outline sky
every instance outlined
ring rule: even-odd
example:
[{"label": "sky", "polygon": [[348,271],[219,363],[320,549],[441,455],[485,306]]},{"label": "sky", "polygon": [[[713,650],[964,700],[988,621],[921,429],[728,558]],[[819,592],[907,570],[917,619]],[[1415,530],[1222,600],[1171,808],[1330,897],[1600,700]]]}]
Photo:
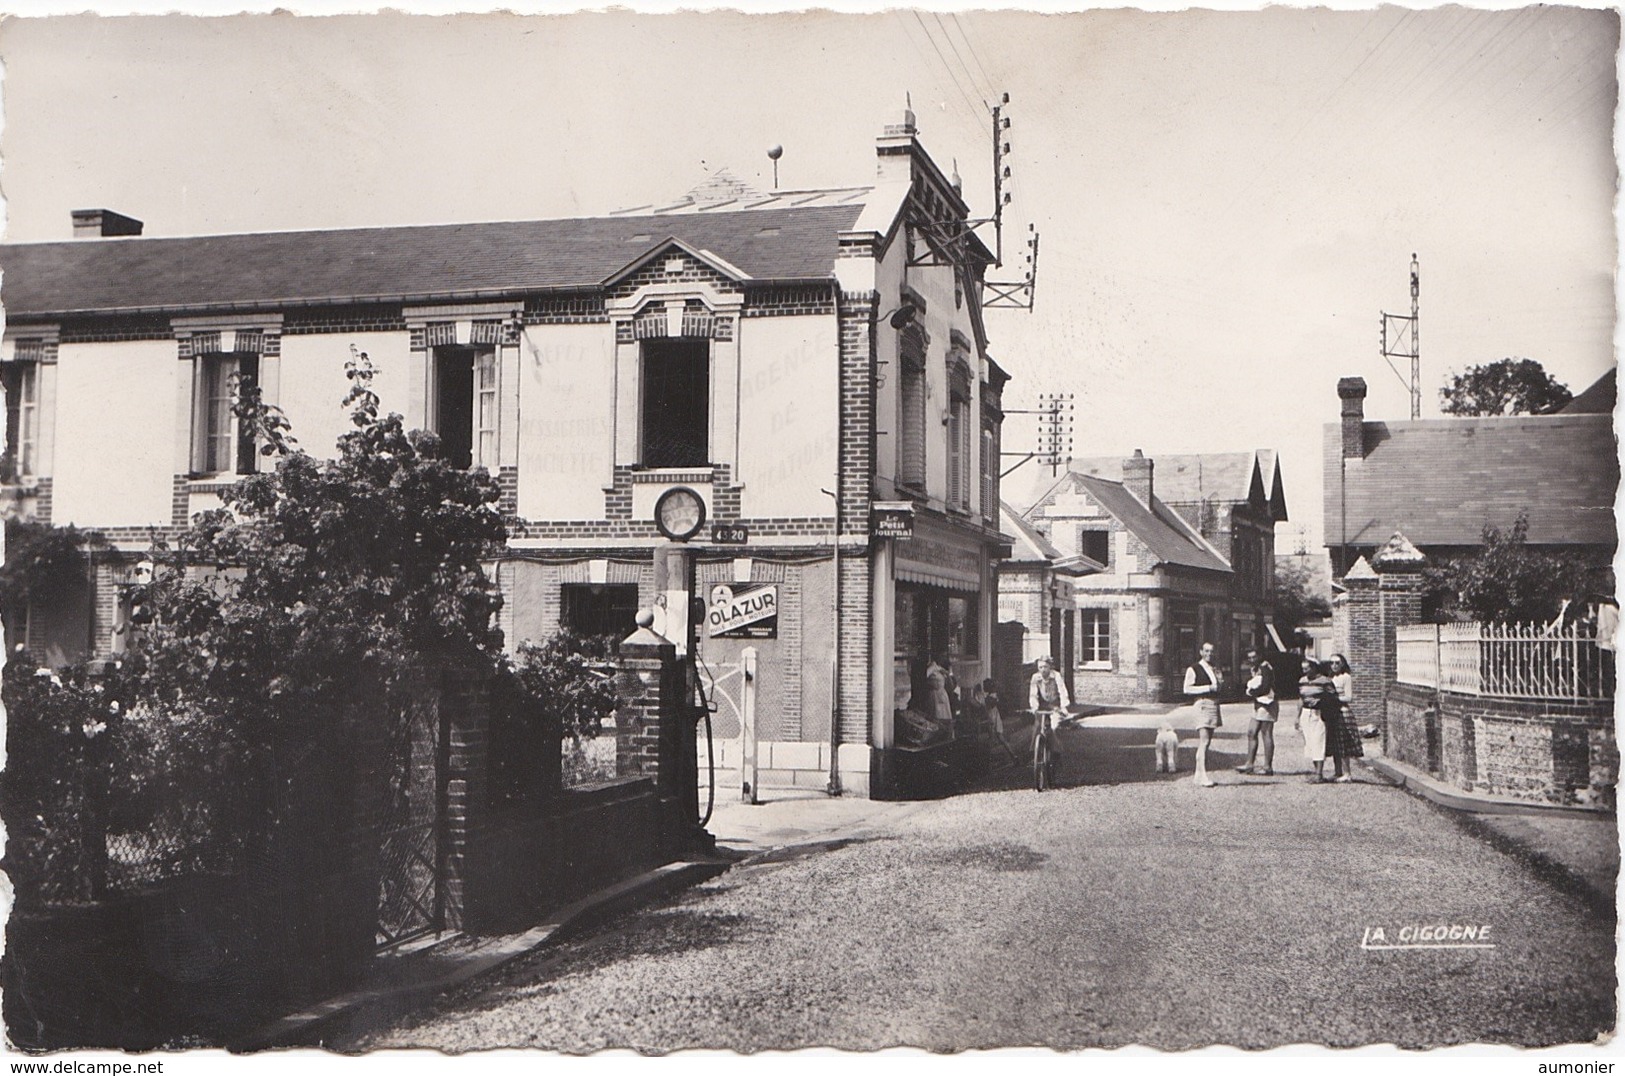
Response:
[{"label": "sky", "polygon": [[[1081,456],[1277,449],[1292,520],[1277,533],[1279,551],[1320,547],[1321,426],[1337,419],[1336,379],[1365,377],[1368,418],[1408,418],[1407,386],[1379,355],[1379,312],[1409,313],[1409,259],[1419,255],[1423,416],[1433,415],[1448,372],[1510,356],[1534,358],[1577,393],[1614,363],[1616,13],[1576,8],[1387,8],[1359,10],[994,12],[894,10],[880,13],[555,15],[9,19],[0,29],[0,182],[10,240],[67,239],[71,208],[106,207],[143,219],[149,236],[589,215],[676,197],[719,167],[771,187],[767,146],[782,144],[781,187],[854,186],[874,175],[873,139],[911,99],[926,149],[962,177],[974,212],[991,212],[990,105],[1009,93],[1011,189],[1004,250],[1019,255],[1029,222],[1042,236],[1033,311],[989,311],[990,352],[1013,376],[1005,404],[1026,410],[1042,392],[1075,394],[1074,452]],[[1006,449],[1036,447],[1031,418],[1009,418]],[[1039,476],[1030,462],[1007,479],[1007,494],[1020,494]],[[1019,277],[1017,257],[991,277]]]}]

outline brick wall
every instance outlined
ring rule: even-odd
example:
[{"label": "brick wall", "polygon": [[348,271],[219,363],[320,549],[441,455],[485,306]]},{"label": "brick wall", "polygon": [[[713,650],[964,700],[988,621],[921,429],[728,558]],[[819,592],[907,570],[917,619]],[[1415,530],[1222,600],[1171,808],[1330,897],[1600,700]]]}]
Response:
[{"label": "brick wall", "polygon": [[1391,683],[1386,694],[1386,720],[1389,732],[1388,753],[1396,759],[1430,773],[1459,788],[1552,803],[1612,807],[1618,778],[1619,754],[1609,702],[1583,704],[1479,698]]}]

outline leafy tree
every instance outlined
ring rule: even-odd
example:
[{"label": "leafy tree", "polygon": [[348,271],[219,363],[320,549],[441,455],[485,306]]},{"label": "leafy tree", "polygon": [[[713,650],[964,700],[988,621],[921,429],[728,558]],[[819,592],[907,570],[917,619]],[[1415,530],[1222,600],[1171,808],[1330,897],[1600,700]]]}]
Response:
[{"label": "leafy tree", "polygon": [[1539,362],[1528,358],[1507,358],[1491,363],[1470,367],[1461,373],[1452,375],[1449,382],[1440,390],[1441,410],[1448,414],[1472,416],[1531,414],[1545,413],[1567,404],[1573,397],[1571,391],[1548,374]]},{"label": "leafy tree", "polygon": [[1426,570],[1430,594],[1426,600],[1446,620],[1458,612],[1481,622],[1545,622],[1555,617],[1564,599],[1582,599],[1597,583],[1599,570],[1572,557],[1544,552],[1527,546],[1528,518],[1522,513],[1507,531],[1492,525],[1484,526],[1482,547],[1472,555]]},{"label": "leafy tree", "polygon": [[10,519],[5,522],[5,556],[0,568],[0,613],[9,625],[19,623],[31,603],[48,604],[60,600],[86,580],[88,568],[87,551],[107,547],[106,540],[100,532],[80,529],[72,525],[56,526],[36,521]]},{"label": "leafy tree", "polygon": [[353,429],[340,437],[334,459],[315,459],[294,445],[282,413],[263,404],[252,385],[239,386],[236,413],[254,428],[275,469],[245,478],[221,494],[224,508],[200,515],[175,548],[160,550],[148,600],[155,617],[136,642],[130,669],[131,690],[157,713],[222,717],[242,736],[245,757],[239,779],[283,798],[297,780],[318,791],[301,799],[313,803],[342,795],[357,739],[381,715],[410,702],[422,671],[453,662],[493,668],[501,645],[492,620],[501,598],[480,565],[505,539],[497,485],[483,469],[468,471],[451,465],[433,433],[406,430],[399,415],[380,416],[367,355],[355,352],[347,366]]},{"label": "leafy tree", "polygon": [[1317,575],[1306,560],[1293,559],[1277,565],[1274,599],[1276,619],[1279,626],[1288,629],[1298,627],[1310,621],[1330,616],[1332,611],[1328,596],[1317,592]]}]

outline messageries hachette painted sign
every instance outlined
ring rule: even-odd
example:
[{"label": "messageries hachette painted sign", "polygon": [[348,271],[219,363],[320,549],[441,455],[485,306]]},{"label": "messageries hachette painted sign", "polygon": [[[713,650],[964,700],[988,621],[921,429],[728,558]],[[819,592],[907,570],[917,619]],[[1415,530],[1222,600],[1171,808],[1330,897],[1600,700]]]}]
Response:
[{"label": "messageries hachette painted sign", "polygon": [[706,620],[708,637],[776,638],[778,610],[778,584],[737,591],[725,584],[712,587]]}]

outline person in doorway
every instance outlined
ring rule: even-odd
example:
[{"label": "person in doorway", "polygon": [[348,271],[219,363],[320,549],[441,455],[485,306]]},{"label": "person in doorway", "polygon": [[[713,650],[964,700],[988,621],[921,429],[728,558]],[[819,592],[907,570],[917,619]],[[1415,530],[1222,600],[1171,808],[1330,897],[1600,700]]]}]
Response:
[{"label": "person in doorway", "polygon": [[[1246,685],[1246,693],[1253,703],[1253,712],[1248,731],[1248,746],[1246,762],[1237,772],[1247,774],[1273,775],[1274,731],[1279,709],[1276,693],[1276,672],[1273,665],[1262,657],[1256,648],[1250,648],[1246,653],[1246,663],[1249,675]],[[1261,745],[1263,750],[1263,765],[1261,770],[1254,765]]]},{"label": "person in doorway", "polygon": [[1308,661],[1299,685],[1300,709],[1297,727],[1304,739],[1305,759],[1315,768],[1311,780],[1318,783],[1325,782],[1324,765],[1327,754],[1327,727],[1322,713],[1337,705],[1336,692],[1331,680],[1319,662]]},{"label": "person in doorway", "polygon": [[1352,671],[1344,654],[1333,654],[1329,671],[1336,698],[1334,707],[1322,709],[1322,715],[1327,731],[1327,750],[1334,762],[1334,781],[1344,783],[1352,782],[1353,759],[1363,757],[1363,748],[1352,710],[1354,695]]},{"label": "person in doorway", "polygon": [[954,708],[949,686],[953,680],[946,666],[933,658],[929,662],[925,670],[930,715],[940,724],[947,728],[952,729],[954,722]]},{"label": "person in doorway", "polygon": [[1223,725],[1218,699],[1223,683],[1223,672],[1213,664],[1214,643],[1205,642],[1201,645],[1198,660],[1185,670],[1183,694],[1191,700],[1198,717],[1198,741],[1195,759],[1195,780],[1199,786],[1212,787],[1217,783],[1208,776],[1206,766],[1207,755],[1215,730]]}]

